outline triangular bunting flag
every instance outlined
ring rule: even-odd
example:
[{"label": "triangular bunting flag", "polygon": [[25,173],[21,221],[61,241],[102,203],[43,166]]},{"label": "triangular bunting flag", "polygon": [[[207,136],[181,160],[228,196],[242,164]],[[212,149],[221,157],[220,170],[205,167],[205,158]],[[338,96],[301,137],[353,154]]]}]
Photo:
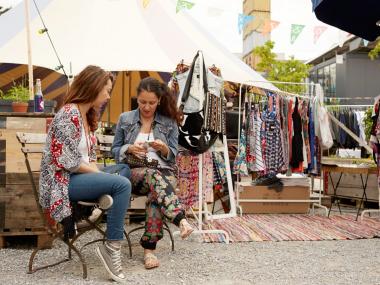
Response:
[{"label": "triangular bunting flag", "polygon": [[262,33],[264,36],[269,33],[278,26],[280,22],[267,19],[266,19],[264,23],[263,30],[262,28]]},{"label": "triangular bunting flag", "polygon": [[177,13],[182,10],[186,9],[190,9],[196,4],[188,1],[182,0],[178,0],[177,2],[176,9],[176,13]]},{"label": "triangular bunting flag", "polygon": [[252,15],[239,14],[238,17],[238,30],[240,35],[242,31],[247,24],[254,19],[254,16]]},{"label": "triangular bunting flag", "polygon": [[305,25],[292,24],[291,27],[291,39],[290,41],[292,45],[296,40],[302,31],[304,29]]},{"label": "triangular bunting flag", "polygon": [[326,31],[328,27],[326,26],[315,26],[314,29],[314,44],[316,44],[316,43],[322,34]]},{"label": "triangular bunting flag", "polygon": [[151,0],[142,0],[142,4],[144,9],[149,5],[150,1]]}]

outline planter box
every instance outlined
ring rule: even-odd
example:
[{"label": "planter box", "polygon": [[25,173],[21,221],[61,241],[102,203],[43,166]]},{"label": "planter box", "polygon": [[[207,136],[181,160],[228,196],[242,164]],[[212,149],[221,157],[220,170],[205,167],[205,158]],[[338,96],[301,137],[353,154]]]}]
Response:
[{"label": "planter box", "polygon": [[[0,100],[0,112],[13,112],[12,109],[12,101],[6,100]],[[54,113],[55,111],[56,103],[57,105],[56,101],[52,100],[45,100],[44,103],[45,108],[44,113]],[[34,112],[34,100],[29,100],[28,112]]]}]

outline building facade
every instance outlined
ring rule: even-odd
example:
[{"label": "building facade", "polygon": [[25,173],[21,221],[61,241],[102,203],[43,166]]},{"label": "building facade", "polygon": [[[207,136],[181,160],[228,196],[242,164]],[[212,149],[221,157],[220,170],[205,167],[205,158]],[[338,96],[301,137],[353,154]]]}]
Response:
[{"label": "building facade", "polygon": [[255,18],[246,25],[243,31],[243,61],[248,65],[255,69],[258,62],[258,57],[253,56],[252,52],[255,47],[264,45],[266,41],[270,40],[270,33],[266,34],[265,36],[261,33],[264,26],[265,21],[270,20],[271,16],[270,15],[271,0],[244,0],[243,5],[243,13],[254,17]]},{"label": "building facade", "polygon": [[[372,60],[368,57],[368,52],[375,46],[375,42],[370,43],[366,46],[361,38],[353,36],[341,46],[336,46],[306,63],[314,65],[310,71],[310,75],[309,80],[315,83],[320,83],[323,88],[326,97],[335,98],[342,98],[369,97],[374,98],[380,94],[380,59]],[[344,99],[340,104],[369,104],[374,101],[370,99]]]}]

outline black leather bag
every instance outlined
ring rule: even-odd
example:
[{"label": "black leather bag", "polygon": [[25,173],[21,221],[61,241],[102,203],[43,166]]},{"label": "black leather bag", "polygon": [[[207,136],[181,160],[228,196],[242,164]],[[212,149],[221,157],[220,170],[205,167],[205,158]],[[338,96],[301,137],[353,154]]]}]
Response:
[{"label": "black leather bag", "polygon": [[[196,62],[200,55],[200,51],[198,51],[194,58],[190,68],[189,74],[187,78],[183,93],[181,99],[181,103],[179,108],[181,109],[184,115],[184,119],[182,124],[179,128],[179,136],[178,143],[183,147],[194,152],[199,154],[203,153],[209,149],[215,142],[219,135],[218,133],[204,129],[204,105],[201,110],[197,112],[188,113],[183,111],[186,103],[189,98],[190,94],[191,85],[194,74],[194,70]],[[205,93],[203,94],[205,99],[208,91],[207,77],[206,68],[203,60],[202,59],[203,77],[203,88]]]}]

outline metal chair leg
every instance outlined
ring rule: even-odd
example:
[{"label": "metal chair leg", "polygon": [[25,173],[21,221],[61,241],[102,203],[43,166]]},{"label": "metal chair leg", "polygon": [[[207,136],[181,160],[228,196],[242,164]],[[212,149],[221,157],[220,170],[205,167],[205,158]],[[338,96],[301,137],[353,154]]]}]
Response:
[{"label": "metal chair leg", "polygon": [[29,260],[28,269],[28,274],[31,274],[42,269],[43,269],[57,265],[70,260],[69,258],[66,258],[52,264],[47,265],[33,268],[33,266],[34,260],[38,252],[39,251],[47,246],[50,242],[54,242],[54,240],[58,238],[59,237],[55,237],[53,240],[53,241],[47,241],[40,247],[35,249],[32,253]]},{"label": "metal chair leg", "polygon": [[78,256],[82,264],[83,275],[83,279],[87,279],[87,266],[83,257],[77,248],[69,242],[65,241],[60,237],[58,236],[57,235],[53,241],[58,238],[62,240],[69,248],[69,252],[70,256],[57,262],[47,265],[33,268],[33,266],[34,260],[38,252],[39,251],[51,242],[52,241],[48,241],[43,244],[43,246],[36,249],[32,252],[29,262],[29,268],[28,273],[31,274],[35,272],[46,268],[55,266],[64,262],[70,261],[71,257],[71,250],[73,250]]},{"label": "metal chair leg", "polygon": [[129,235],[124,229],[124,234],[127,240],[128,244],[130,258],[132,258],[132,246],[131,241],[129,237]]},{"label": "metal chair leg", "polygon": [[172,250],[173,251],[175,250],[174,243],[174,238],[172,233],[166,222],[164,222],[164,230],[166,230],[169,234],[171,242]]}]

